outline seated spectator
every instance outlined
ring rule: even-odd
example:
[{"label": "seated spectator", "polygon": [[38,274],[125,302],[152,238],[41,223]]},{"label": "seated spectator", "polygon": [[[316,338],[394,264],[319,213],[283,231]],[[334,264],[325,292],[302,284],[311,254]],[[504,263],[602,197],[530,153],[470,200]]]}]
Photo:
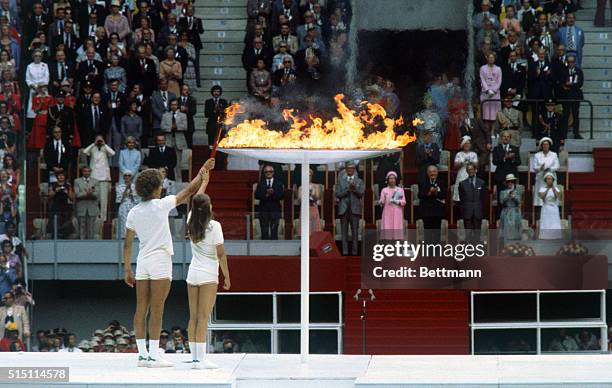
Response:
[{"label": "seated spectator", "polygon": [[4,335],[0,343],[0,352],[20,352],[27,351],[17,329],[17,325],[13,322],[9,322],[4,325],[0,325],[4,327]]},{"label": "seated spectator", "polygon": [[164,114],[159,128],[166,134],[166,138],[169,146],[174,148],[177,154],[176,175],[178,181],[182,181],[181,176],[181,164],[183,151],[187,149],[185,134],[188,128],[187,117],[185,113],[179,111],[179,102],[176,98],[170,101],[170,111]]},{"label": "seated spectator", "polygon": [[128,214],[131,209],[138,204],[140,200],[135,190],[135,186],[133,182],[133,172],[129,170],[123,170],[122,173],[123,180],[118,183],[115,188],[116,198],[115,202],[119,205],[118,210],[117,225],[119,236],[121,239],[125,238],[125,226]]},{"label": "seated spectator", "polygon": [[[362,198],[365,190],[363,181],[356,175],[356,167],[354,163],[348,162],[345,166],[345,174],[338,177],[338,181],[336,185],[336,198],[338,202],[338,215],[341,221],[342,254],[347,255],[351,254],[358,255],[358,232],[360,219],[362,218]],[[349,225],[351,229],[352,247],[349,252],[348,237],[348,231]]]},{"label": "seated spectator", "polygon": [[522,217],[521,208],[522,194],[516,185],[517,178],[511,173],[505,176],[506,184],[505,189],[501,190],[499,196],[499,201],[501,208],[500,223],[501,233],[504,240],[520,240],[521,238]]},{"label": "seated spectator", "polygon": [[[323,194],[321,191],[321,186],[318,184],[312,182],[313,171],[309,169],[309,233],[321,231],[320,216],[320,212],[319,208]],[[298,189],[298,198],[301,207],[301,185]],[[301,236],[301,228],[298,233]],[[301,227],[301,225],[297,226]]]},{"label": "seated spectator", "polygon": [[256,68],[251,72],[250,79],[250,88],[253,95],[259,99],[263,101],[269,100],[272,87],[272,78],[270,74],[266,69],[265,63],[263,59],[259,58],[256,63]]},{"label": "seated spectator", "polygon": [[108,194],[110,190],[111,175],[110,172],[110,159],[115,155],[115,151],[105,143],[103,136],[97,135],[94,142],[82,151],[84,154],[90,157],[90,162],[91,176],[99,182],[100,192],[99,190],[100,216],[103,222],[106,221],[106,217],[108,202]]},{"label": "seated spectator", "polygon": [[3,240],[0,244],[0,255],[5,257],[4,258],[3,262],[6,262],[9,268],[13,268],[16,274],[17,280],[23,280],[23,275],[22,266],[20,257],[14,253],[14,249],[13,244],[10,240]]},{"label": "seated spectator", "polygon": [[129,171],[136,175],[140,169],[141,163],[141,154],[140,150],[136,148],[136,139],[132,136],[128,136],[126,139],[126,148],[122,149],[119,154],[119,168],[120,174],[124,174],[125,171]]},{"label": "seated spectator", "polygon": [[404,209],[406,202],[404,188],[397,185],[399,180],[396,171],[389,171],[386,176],[387,186],[381,190],[379,203],[383,208],[380,227],[381,239],[402,239],[405,237],[404,228]]},{"label": "seated spectator", "polygon": [[274,168],[270,165],[265,165],[263,171],[263,176],[257,186],[255,193],[255,198],[259,200],[258,216],[260,223],[262,240],[278,240],[278,229],[281,212],[281,204],[280,202],[284,195],[284,189],[283,184],[280,179],[276,179],[274,175]]},{"label": "seated spectator", "polygon": [[[72,187],[66,180],[66,176],[62,169],[55,174],[56,181],[50,184],[48,195],[49,203],[49,216],[47,226],[47,234],[55,235],[60,239],[70,239],[75,235],[75,231],[73,223],[73,206],[75,198],[74,192]],[[57,229],[54,228],[56,224]]]},{"label": "seated spectator", "polygon": [[567,331],[564,327],[558,330],[558,334],[551,342],[549,346],[549,351],[562,352],[574,352],[579,350],[578,345],[574,338],[567,334]]},{"label": "seated spectator", "polygon": [[100,189],[99,182],[95,179],[91,177],[91,169],[88,167],[82,167],[82,176],[74,180],[75,199],[76,198],[75,208],[79,226],[79,235],[80,239],[93,239],[95,234],[96,220],[100,214],[100,203],[99,199]]}]

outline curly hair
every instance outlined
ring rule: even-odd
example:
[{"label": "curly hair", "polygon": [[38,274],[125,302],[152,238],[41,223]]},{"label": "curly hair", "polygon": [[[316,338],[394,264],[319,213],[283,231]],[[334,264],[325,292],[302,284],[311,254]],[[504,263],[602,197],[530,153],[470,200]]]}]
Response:
[{"label": "curly hair", "polygon": [[146,169],[140,173],[136,179],[135,186],[136,191],[139,196],[145,201],[151,200],[156,190],[162,186],[162,179],[159,170],[155,169]]}]

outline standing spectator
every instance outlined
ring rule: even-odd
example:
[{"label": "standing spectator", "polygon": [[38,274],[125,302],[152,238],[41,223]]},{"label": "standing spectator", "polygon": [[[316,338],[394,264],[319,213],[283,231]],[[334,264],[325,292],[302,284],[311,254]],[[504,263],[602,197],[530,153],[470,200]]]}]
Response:
[{"label": "standing spectator", "polygon": [[167,169],[168,178],[171,180],[175,180],[175,168],[177,164],[177,158],[175,149],[166,145],[166,134],[160,134],[156,136],[156,147],[150,149],[149,155],[145,160],[144,164],[151,168],[156,168],[158,169],[164,167]]},{"label": "standing spectator", "polygon": [[169,146],[174,148],[177,154],[176,176],[178,181],[182,181],[181,176],[181,167],[183,150],[187,149],[187,145],[185,137],[185,133],[188,129],[187,118],[186,114],[179,111],[179,101],[175,99],[170,102],[170,111],[164,114],[160,125],[160,129],[165,132],[167,141]]},{"label": "standing spectator", "polygon": [[136,47],[136,55],[132,58],[128,67],[128,85],[133,86],[138,83],[143,86],[142,91],[145,96],[150,97],[155,89],[156,89],[158,80],[156,68],[154,61],[146,57],[146,45],[141,44]]},{"label": "standing spectator", "polygon": [[420,202],[419,209],[420,217],[423,221],[425,232],[425,236],[427,240],[439,240],[435,235],[439,235],[439,231],[441,227],[441,223],[446,215],[446,202],[447,194],[446,185],[444,181],[438,178],[438,168],[434,165],[430,165],[427,169],[427,175],[420,180],[418,195]]},{"label": "standing spectator", "polygon": [[432,142],[433,138],[431,133],[428,129],[423,132],[422,138],[423,140],[421,144],[417,146],[416,155],[416,164],[419,171],[419,177],[426,177],[428,167],[432,165],[436,165],[440,163],[440,149],[438,144]]},{"label": "standing spectator", "polygon": [[111,57],[109,66],[104,70],[105,92],[109,92],[109,87],[113,81],[118,81],[118,92],[125,93],[127,86],[127,75],[126,71],[120,64],[120,58],[116,55],[112,55]]},{"label": "standing spectator", "polygon": [[144,132],[143,129],[143,119],[138,115],[138,111],[141,106],[140,102],[136,99],[132,99],[128,104],[127,110],[128,109],[127,113],[121,119],[121,124],[120,129],[122,142],[126,144],[128,138],[132,138],[135,144],[136,139],[140,139]]},{"label": "standing spectator", "polygon": [[582,59],[582,53],[585,42],[585,36],[583,30],[579,27],[575,25],[575,15],[569,12],[566,16],[566,26],[559,28],[557,35],[558,41],[566,47],[567,54],[574,53],[576,56],[576,62],[579,68],[581,67]]},{"label": "standing spectator", "polygon": [[540,114],[539,119],[541,130],[536,140],[539,140],[545,137],[551,138],[553,142],[551,149],[556,152],[558,151],[559,147],[564,145],[566,136],[565,125],[562,125],[560,115],[555,112],[556,105],[553,99],[546,100],[545,111]]},{"label": "standing spectator", "polygon": [[91,82],[93,89],[98,91],[102,90],[104,83],[104,66],[102,62],[96,58],[97,54],[94,47],[88,47],[85,52],[85,59],[78,64],[75,77],[75,80],[81,85],[85,84],[87,81]]},{"label": "standing spectator", "polygon": [[[550,63],[546,57],[546,51],[543,49],[539,49],[537,53],[537,60],[530,61],[528,71],[528,90],[527,97],[530,99],[547,99],[552,98],[552,91],[553,77]],[[537,133],[538,125],[536,119],[540,113],[537,107],[540,106],[536,103],[532,103],[532,127],[534,138]]]},{"label": "standing spectator", "polygon": [[3,240],[0,244],[1,252],[0,250],[0,255],[4,256],[9,267],[14,269],[16,273],[17,279],[18,281],[23,280],[23,272],[21,260],[20,258],[14,251],[13,243],[9,240]]},{"label": "standing spectator", "polygon": [[[562,70],[561,82],[562,86],[562,98],[566,99],[579,100],[583,99],[583,95],[582,88],[584,80],[583,70],[577,66],[576,61],[577,59],[575,55],[569,54],[567,57],[567,67]],[[563,105],[563,120],[565,128],[569,128],[569,119],[571,114],[573,121],[572,125],[574,137],[576,139],[582,139],[580,132],[580,120],[579,116],[580,106],[580,102],[565,102]]]},{"label": "standing spectator", "polygon": [[140,150],[136,148],[136,139],[132,136],[128,136],[126,139],[126,147],[120,151],[119,158],[119,170],[121,175],[126,171],[130,171],[137,174],[140,169],[142,156]]},{"label": "standing spectator", "polygon": [[166,80],[168,85],[168,90],[176,96],[180,95],[180,85],[182,82],[183,76],[183,72],[182,67],[180,62],[175,59],[176,52],[174,48],[169,45],[165,50],[165,59],[160,62],[160,80]]},{"label": "standing spectator", "polygon": [[110,112],[106,104],[102,104],[102,98],[100,92],[93,92],[91,95],[91,101],[84,106],[81,112],[81,117],[79,120],[79,136],[83,145],[90,144],[95,141],[95,136],[100,135],[105,136],[110,125]]},{"label": "standing spectator", "polygon": [[483,0],[481,4],[481,12],[477,13],[473,16],[472,21],[473,25],[477,30],[482,28],[485,21],[489,19],[492,23],[495,29],[499,29],[499,21],[497,17],[491,10],[491,0]]},{"label": "standing spectator", "polygon": [[119,86],[120,84],[116,78],[109,81],[109,87],[108,91],[103,98],[103,102],[106,106],[109,113],[110,122],[110,126],[107,131],[106,141],[112,149],[120,149],[124,141],[124,138],[121,131],[121,121],[128,108],[125,94],[121,91]]},{"label": "standing spectator", "polygon": [[72,151],[69,143],[63,139],[61,128],[56,126],[52,130],[52,136],[46,143],[43,154],[47,169],[49,182],[53,184],[56,180],[56,177],[59,172],[64,172],[68,171],[72,161]]},{"label": "standing spectator", "polygon": [[493,52],[487,55],[487,64],[480,68],[481,92],[480,98],[483,114],[482,112],[482,117],[490,128],[491,128],[496,118],[497,113],[500,109],[500,102],[495,100],[500,100],[500,90],[502,78],[502,70],[495,64],[496,56]]},{"label": "standing spectator", "polygon": [[494,133],[498,134],[504,131],[508,131],[511,135],[511,144],[520,147],[521,141],[521,133],[523,126],[522,113],[514,107],[512,95],[504,97],[502,109],[497,113]]},{"label": "standing spectator", "polygon": [[[540,151],[535,154],[533,158],[533,164],[532,168],[536,175],[535,178],[535,185],[534,192],[539,193],[541,188],[545,186],[544,178],[546,174],[551,173],[556,181],[556,172],[560,166],[557,154],[550,149],[553,142],[551,138],[545,137],[540,139],[539,144]],[[534,206],[542,206],[543,202],[541,198],[536,194],[534,197]]]},{"label": "standing spectator", "polygon": [[195,125],[194,118],[197,113],[197,102],[195,97],[191,96],[191,90],[189,86],[185,84],[181,89],[181,95],[179,99],[180,105],[180,111],[186,115],[187,119],[187,129],[185,133],[185,137],[188,149],[193,147],[193,135],[195,131]]},{"label": "standing spectator", "polygon": [[518,175],[518,171],[517,167],[521,164],[519,149],[518,147],[511,144],[511,133],[507,131],[501,132],[501,143],[496,146],[493,150],[493,163],[496,167],[494,177],[494,181],[498,189],[498,193],[502,188],[508,174]]},{"label": "standing spectator", "polygon": [[379,203],[383,208],[381,220],[380,232],[382,239],[404,239],[405,235],[404,226],[404,209],[406,201],[403,187],[397,185],[398,181],[398,174],[394,171],[389,171],[386,175],[387,186],[381,190]]},{"label": "standing spectator", "polygon": [[520,100],[524,95],[524,89],[527,72],[525,66],[518,61],[518,54],[515,50],[509,52],[507,61],[504,64],[502,61],[502,76],[501,93],[506,96],[511,95]]},{"label": "standing spectator", "polygon": [[228,103],[226,99],[222,98],[222,86],[216,85],[211,88],[211,94],[212,98],[205,100],[205,110],[204,114],[207,119],[206,129],[208,137],[208,144],[210,148],[215,144],[220,124],[224,118],[225,109],[228,107]]},{"label": "standing spectator", "polygon": [[[310,168],[309,173],[309,233],[321,231],[320,214],[319,208],[321,199],[322,198],[321,185],[312,182],[313,171]],[[298,200],[301,205],[301,185],[298,189]],[[301,229],[299,231],[299,235],[301,235]],[[297,226],[301,228],[301,224]]]},{"label": "standing spectator", "polygon": [[[177,191],[176,182],[168,177],[168,169],[165,167],[161,167],[159,170],[161,175],[162,181],[162,185],[161,198],[172,195],[176,195]],[[169,217],[174,217],[178,216],[178,212],[177,208],[172,208],[169,213],[168,212]],[[171,227],[172,230],[172,224]]]},{"label": "standing spectator", "polygon": [[100,204],[98,196],[100,191],[99,182],[95,179],[91,177],[91,169],[88,167],[82,167],[82,176],[74,180],[74,185],[76,201],[75,208],[79,226],[79,235],[80,239],[93,239],[96,234],[95,230],[96,224],[96,220],[100,214]]},{"label": "standing spectator", "polygon": [[151,105],[152,111],[153,123],[152,127],[154,132],[159,132],[160,128],[161,121],[164,114],[169,111],[170,105],[170,101],[175,99],[178,96],[172,92],[168,90],[168,81],[164,78],[159,78],[159,90],[154,92],[151,99]]},{"label": "standing spectator", "polygon": [[53,97],[48,94],[48,89],[46,84],[41,84],[38,88],[37,94],[32,100],[32,105],[31,107],[35,114],[35,117],[32,129],[28,139],[28,148],[38,150],[44,146],[45,139],[47,135],[48,116],[49,108],[53,103]]},{"label": "standing spectator", "polygon": [[[609,1],[607,0],[597,0],[597,5],[595,19],[595,26],[598,27],[604,27],[606,22],[605,23],[606,18],[605,17],[606,1]],[[612,13],[612,3],[610,3],[610,10]]]},{"label": "standing spectator", "polygon": [[522,194],[516,185],[517,177],[511,173],[505,176],[506,185],[505,189],[501,190],[499,196],[499,201],[501,208],[500,222],[501,232],[504,240],[521,240],[521,235],[522,219],[521,208]]},{"label": "standing spectator", "polygon": [[[359,224],[362,214],[362,199],[365,189],[364,182],[356,175],[356,165],[352,162],[348,162],[345,167],[345,173],[339,179],[337,185],[335,194],[338,201],[338,215],[341,221],[342,255],[358,254]],[[351,230],[352,248],[349,252],[348,235],[349,225]]]},{"label": "standing spectator", "polygon": [[106,31],[107,37],[114,33],[118,34],[120,40],[125,43],[127,38],[131,32],[129,24],[128,18],[120,13],[121,1],[119,0],[112,0],[110,7],[110,14],[106,17],[104,25]]},{"label": "standing spectator", "polygon": [[562,239],[562,232],[559,208],[560,200],[560,191],[555,183],[555,177],[553,173],[549,172],[544,176],[545,185],[536,193],[541,199],[543,203],[540,215],[539,232],[539,239]]},{"label": "standing spectator", "polygon": [[485,182],[476,176],[477,172],[477,164],[471,163],[466,167],[468,177],[459,184],[459,194],[462,218],[464,222],[464,226],[466,233],[466,241],[479,241],[480,230],[482,221],[484,217],[484,208],[486,192],[487,192]]},{"label": "standing spectator", "polygon": [[106,144],[102,135],[97,135],[94,142],[82,151],[84,154],[90,157],[90,162],[91,176],[99,182],[100,219],[104,222],[106,221],[108,201],[108,194],[110,190],[111,175],[110,174],[110,159],[115,155],[115,151]]},{"label": "standing spectator", "polygon": [[34,301],[31,293],[24,289],[22,284],[17,283],[13,285],[13,294],[15,297],[15,304],[21,306],[25,308],[35,305],[35,301]]},{"label": "standing spectator", "polygon": [[[186,7],[186,15],[180,19],[178,25],[180,31],[187,32],[189,40],[193,45],[195,50],[195,57],[194,62],[196,81],[197,88],[201,87],[200,64],[199,57],[200,59],[200,52],[203,47],[200,35],[204,33],[203,25],[200,18],[194,16],[194,9],[192,3]],[[260,1],[263,3],[266,1]]]},{"label": "standing spectator", "polygon": [[0,341],[0,352],[21,352],[26,351],[25,346],[21,338],[17,329],[17,325],[13,322],[9,322],[4,325],[5,336]]},{"label": "standing spectator", "polygon": [[66,92],[63,90],[59,90],[56,95],[55,100],[55,105],[50,106],[48,110],[47,127],[51,129],[57,126],[61,128],[64,139],[68,141],[69,144],[79,147],[80,145],[80,140],[77,128],[75,124],[75,113],[73,108],[65,104],[66,100]]},{"label": "standing spectator", "polygon": [[122,173],[123,181],[117,184],[115,188],[116,198],[116,203],[119,204],[118,213],[117,225],[119,233],[119,238],[121,239],[125,238],[125,225],[129,211],[139,202],[139,198],[136,193],[133,181],[133,172],[125,169]]},{"label": "standing spectator", "polygon": [[458,171],[455,180],[455,184],[453,188],[453,202],[460,202],[460,193],[459,186],[462,181],[468,178],[469,174],[467,172],[467,166],[474,164],[478,165],[478,157],[476,153],[472,151],[471,137],[464,137],[460,144],[461,150],[455,155],[454,166]]},{"label": "standing spectator", "polygon": [[262,240],[278,240],[278,229],[281,212],[281,200],[284,194],[284,188],[282,182],[274,177],[274,167],[270,165],[265,165],[263,171],[264,175],[259,183],[255,192],[255,198],[259,200],[259,218],[261,229]]},{"label": "standing spectator", "polygon": [[180,84],[183,86],[187,85],[195,89],[196,87],[196,67],[195,69],[196,53],[195,48],[189,40],[189,36],[187,32],[183,32],[179,35],[180,39],[176,48],[177,52],[183,52],[187,54],[186,65],[183,69],[183,82]]},{"label": "standing spectator", "polygon": [[47,232],[60,239],[67,239],[72,237],[75,233],[73,222],[73,207],[75,196],[71,185],[66,180],[66,176],[62,169],[55,174],[56,181],[50,185],[49,189],[48,198],[50,203],[49,206],[50,211],[47,226]]},{"label": "standing spectator", "polygon": [[22,242],[16,234],[16,227],[15,223],[9,223],[5,225],[5,233],[0,235],[0,242],[5,241],[11,241],[13,248],[12,253],[16,253],[20,256],[26,256],[25,249]]}]

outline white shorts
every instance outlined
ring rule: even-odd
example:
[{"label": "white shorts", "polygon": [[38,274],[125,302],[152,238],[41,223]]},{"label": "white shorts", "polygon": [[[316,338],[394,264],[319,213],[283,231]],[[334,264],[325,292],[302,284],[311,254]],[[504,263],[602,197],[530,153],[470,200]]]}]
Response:
[{"label": "white shorts", "polygon": [[218,270],[219,266],[217,261],[210,260],[204,267],[199,267],[195,269],[190,265],[187,276],[186,281],[189,285],[197,286],[204,284],[218,284],[218,276],[219,278]]},{"label": "white shorts", "polygon": [[137,261],[135,279],[138,280],[149,280],[172,279],[172,261],[171,256],[167,255],[160,256],[148,257],[146,259]]}]

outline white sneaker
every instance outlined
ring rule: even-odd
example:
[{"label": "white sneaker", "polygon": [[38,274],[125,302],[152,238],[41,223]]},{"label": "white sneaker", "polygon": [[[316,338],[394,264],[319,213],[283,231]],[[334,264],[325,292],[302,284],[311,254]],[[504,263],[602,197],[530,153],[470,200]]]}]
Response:
[{"label": "white sneaker", "polygon": [[154,359],[150,357],[148,358],[148,362],[147,367],[150,368],[158,368],[173,367],[174,365],[173,363],[164,359],[159,356],[156,358],[158,359]]},{"label": "white sneaker", "polygon": [[192,365],[192,369],[219,369],[218,365],[211,361],[205,358],[206,359],[195,361]]},{"label": "white sneaker", "polygon": [[148,365],[148,357],[143,356],[139,356],[137,364],[137,367],[147,367]]}]

